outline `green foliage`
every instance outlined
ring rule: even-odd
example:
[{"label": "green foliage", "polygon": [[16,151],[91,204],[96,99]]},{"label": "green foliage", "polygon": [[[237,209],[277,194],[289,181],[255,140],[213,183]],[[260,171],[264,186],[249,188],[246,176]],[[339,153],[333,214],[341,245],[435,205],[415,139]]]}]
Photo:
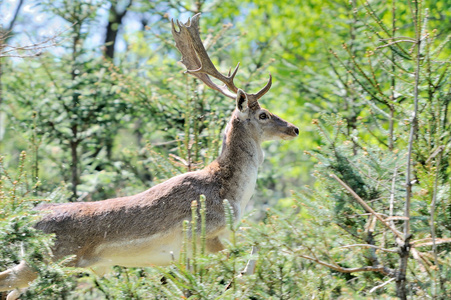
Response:
[{"label": "green foliage", "polygon": [[[398,18],[399,10],[403,11],[403,3],[394,2],[390,11],[385,4],[364,2],[361,6],[353,5],[354,28],[364,27],[365,31],[355,29],[352,41],[343,43],[342,51],[330,50],[332,66],[337,80],[344,93],[337,99],[348,108],[344,115],[323,115],[322,120],[313,120],[325,144],[312,154],[318,162],[315,174],[318,180],[315,189],[311,190],[308,197],[326,204],[332,223],[328,225],[337,226],[345,231],[350,239],[344,246],[354,258],[350,266],[371,266],[376,273],[359,276],[354,280],[362,294],[379,292],[372,289],[378,280],[395,282],[396,288],[392,293],[404,300],[409,295],[421,297],[430,294],[441,299],[447,298],[450,292],[447,287],[449,267],[446,258],[449,254],[449,232],[440,229],[448,223],[447,210],[443,209],[449,205],[448,197],[447,164],[443,165],[442,157],[448,157],[448,102],[449,84],[442,80],[449,76],[449,52],[444,46],[449,38],[439,39],[436,30],[429,30],[429,12],[422,0],[412,4],[410,18]],[[320,262],[315,257],[310,259],[333,269],[334,262],[341,262],[344,257],[332,257],[335,250],[333,246],[315,248],[311,253],[324,252],[324,261]],[[362,205],[360,201],[366,202],[374,211],[385,219],[385,226],[377,221],[374,214]],[[402,276],[414,282],[407,288]],[[411,248],[405,248],[402,243],[410,243]],[[343,274],[350,270],[340,269]]]},{"label": "green foliage", "polygon": [[[46,1],[39,4],[49,15],[69,25],[62,47],[31,60],[23,61],[1,59],[3,88],[0,101],[0,151],[8,154],[2,163],[10,172],[3,172],[0,200],[0,238],[2,244],[0,265],[5,268],[24,259],[36,268],[41,277],[25,295],[30,299],[64,297],[91,299],[171,299],[176,298],[209,299],[388,298],[396,296],[402,284],[393,279],[390,270],[401,271],[400,244],[395,235],[360,204],[354,195],[330,175],[334,174],[392,226],[402,232],[406,223],[407,165],[410,154],[412,187],[409,230],[412,234],[406,273],[410,297],[448,298],[450,272],[449,247],[451,209],[449,179],[450,126],[448,113],[450,100],[449,67],[450,1],[319,1],[260,1],[133,2],[127,14],[141,19],[142,28],[133,33],[122,28],[125,50],[116,54],[114,61],[104,59],[93,46],[92,33],[101,26],[107,5],[125,5],[120,1]],[[69,197],[63,185],[71,189],[71,200],[87,201],[134,194],[175,175],[202,168],[216,157],[221,143],[221,132],[235,104],[210,90],[186,74],[176,62],[180,55],[173,47],[168,16],[182,18],[203,11],[202,32],[213,60],[222,72],[239,61],[242,65],[236,81],[241,88],[258,91],[270,71],[274,78],[274,86],[263,100],[263,106],[300,127],[301,137],[291,142],[265,144],[266,160],[259,173],[257,192],[250,204],[255,211],[239,227],[230,223],[231,238],[226,250],[214,255],[205,254],[204,243],[193,243],[192,235],[203,241],[203,233],[189,230],[203,227],[202,214],[193,207],[193,224],[185,224],[185,250],[180,260],[167,268],[116,268],[103,277],[90,273],[79,274],[78,289],[73,291],[75,278],[59,264],[44,265],[52,240],[29,227],[37,219],[32,209],[37,199],[45,198],[55,202],[67,202]],[[257,260],[256,272],[249,276],[239,276],[249,257]],[[28,165],[14,165],[24,149],[32,156]],[[411,118],[416,98],[418,106],[416,123]],[[251,245],[260,248],[257,255],[248,255]],[[411,152],[409,136],[413,125],[414,132]],[[31,175],[24,175],[27,167]]]},{"label": "green foliage", "polygon": [[[26,299],[47,299],[55,294],[65,297],[75,288],[75,282],[71,277],[67,277],[59,263],[52,263],[49,259],[52,255],[51,249],[52,243],[52,237],[34,229],[32,225],[39,217],[32,206],[43,199],[35,199],[31,197],[33,191],[40,184],[30,185],[30,179],[26,171],[26,155],[23,151],[20,156],[20,161],[18,165],[18,172],[16,176],[11,175],[3,166],[3,157],[0,157],[0,239],[5,247],[0,247],[0,268],[6,269],[22,261],[26,261],[38,275],[38,278],[27,291],[23,296]],[[52,199],[58,196],[54,193]],[[63,266],[65,262],[60,262]]]}]

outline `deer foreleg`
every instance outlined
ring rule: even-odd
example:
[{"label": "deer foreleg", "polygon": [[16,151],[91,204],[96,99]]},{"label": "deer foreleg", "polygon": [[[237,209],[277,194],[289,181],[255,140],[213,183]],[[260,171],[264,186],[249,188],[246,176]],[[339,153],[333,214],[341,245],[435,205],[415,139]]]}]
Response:
[{"label": "deer foreleg", "polygon": [[14,290],[7,295],[7,300],[13,300],[17,299],[20,295],[23,289],[28,288],[29,283],[37,278],[37,274],[32,269],[25,261],[21,261],[19,265],[0,273],[0,291]]},{"label": "deer foreleg", "polygon": [[220,240],[218,236],[206,240],[206,247],[208,251],[214,253],[224,250],[225,248]]},{"label": "deer foreleg", "polygon": [[[242,272],[241,270],[241,274],[244,275],[249,275],[254,274],[256,265],[256,259],[255,259],[251,257],[248,262],[246,266]],[[252,246],[251,255],[252,256],[253,256],[258,253],[258,249],[256,246]]]}]

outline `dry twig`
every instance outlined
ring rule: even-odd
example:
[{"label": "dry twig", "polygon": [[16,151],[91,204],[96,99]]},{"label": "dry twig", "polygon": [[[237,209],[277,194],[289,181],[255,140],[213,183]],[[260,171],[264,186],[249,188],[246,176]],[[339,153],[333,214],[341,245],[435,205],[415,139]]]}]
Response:
[{"label": "dry twig", "polygon": [[369,292],[369,293],[373,293],[374,292],[378,289],[383,287],[391,282],[395,280],[395,278],[392,278],[387,281],[379,285],[372,288]]},{"label": "dry twig", "polygon": [[334,174],[329,175],[336,180],[354,197],[359,204],[363,206],[366,211],[371,213],[372,214],[385,226],[389,229],[402,241],[404,241],[404,238],[400,232],[391,226],[377,213],[362,199],[345,183]]},{"label": "dry twig", "polygon": [[63,41],[60,39],[63,33],[67,31],[70,27],[66,29],[42,40],[38,42],[25,45],[20,45],[16,46],[7,44],[4,44],[4,42],[8,36],[9,33],[2,33],[0,36],[0,57],[20,57],[18,58],[35,57],[41,55],[43,50],[49,48],[57,46]]},{"label": "dry twig", "polygon": [[354,245],[349,245],[338,247],[341,248],[346,248],[357,247],[372,248],[387,252],[394,253],[398,253],[398,251],[397,250],[382,248],[374,245],[366,244],[352,244]]}]

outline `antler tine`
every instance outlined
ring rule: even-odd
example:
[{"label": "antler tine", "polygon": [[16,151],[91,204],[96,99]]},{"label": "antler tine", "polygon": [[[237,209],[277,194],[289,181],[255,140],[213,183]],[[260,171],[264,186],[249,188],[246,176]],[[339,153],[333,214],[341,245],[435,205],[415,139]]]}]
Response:
[{"label": "antler tine", "polygon": [[256,96],[257,100],[259,99],[268,92],[272,85],[272,76],[273,75],[269,74],[269,79],[267,83],[260,91],[256,93]]},{"label": "antler tine", "polygon": [[259,99],[269,91],[272,85],[272,76],[273,75],[269,74],[269,79],[267,83],[261,90],[254,94],[248,94],[249,105],[254,102],[258,102]]},{"label": "antler tine", "polygon": [[[180,30],[176,30],[173,19],[172,22],[172,33],[177,47],[182,54],[182,58],[181,62],[186,66],[187,70],[186,72],[198,78],[211,88],[220,92],[230,98],[235,99],[238,89],[234,84],[233,80],[239,68],[239,63],[231,76],[225,76],[217,71],[217,70],[211,61],[206,51],[199,34],[199,23],[200,13],[195,15],[184,24],[176,20]],[[223,82],[225,86],[219,86],[213,82],[211,80],[208,75],[212,76]]]}]

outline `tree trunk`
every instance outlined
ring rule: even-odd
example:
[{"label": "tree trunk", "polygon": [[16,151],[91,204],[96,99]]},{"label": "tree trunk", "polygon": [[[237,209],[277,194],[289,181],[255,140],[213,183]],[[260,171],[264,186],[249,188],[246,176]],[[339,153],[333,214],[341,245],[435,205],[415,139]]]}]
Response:
[{"label": "tree trunk", "polygon": [[119,28],[122,24],[123,18],[126,14],[127,10],[132,4],[132,0],[130,0],[122,12],[119,11],[117,5],[115,6],[112,2],[109,12],[107,29],[105,37],[105,56],[113,60],[115,53],[115,46]]},{"label": "tree trunk", "polygon": [[76,201],[78,197],[77,194],[77,188],[79,183],[78,164],[78,146],[79,142],[75,141],[71,141],[70,143],[71,153],[71,175],[72,191],[72,195],[70,201],[74,202],[75,201]]},{"label": "tree trunk", "polygon": [[404,246],[400,247],[400,268],[397,274],[396,275],[396,292],[398,297],[403,300],[407,300],[408,291],[407,286],[407,265],[410,252],[410,240],[411,236],[409,236],[406,240]]}]

